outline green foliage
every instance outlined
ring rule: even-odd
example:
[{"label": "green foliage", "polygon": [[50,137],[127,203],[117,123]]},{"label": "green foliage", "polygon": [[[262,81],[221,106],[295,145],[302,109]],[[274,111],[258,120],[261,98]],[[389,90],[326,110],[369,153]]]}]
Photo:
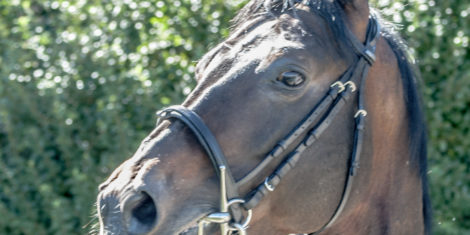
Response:
[{"label": "green foliage", "polygon": [[[0,216],[0,234],[87,234],[97,192],[97,186],[118,164],[131,155],[145,135],[153,128],[155,121],[154,111],[171,103],[179,103],[194,85],[192,74],[196,60],[228,33],[228,23],[243,1],[163,0],[0,0]],[[375,0],[375,5],[381,9],[385,17],[400,24],[404,35],[414,49],[413,54],[418,58],[424,80],[424,97],[429,127],[430,145],[429,149],[431,190],[433,202],[436,234],[466,234],[470,232],[470,100],[469,34],[470,2],[461,0],[436,2],[416,0],[397,1]]]},{"label": "green foliage", "polygon": [[90,228],[82,228],[90,221],[97,193],[97,187],[116,166],[130,156],[145,136],[153,129],[156,119],[153,111],[171,103],[179,103],[194,85],[192,74],[195,63],[208,49],[228,33],[228,25],[238,5],[232,2],[191,0],[173,1],[84,0],[70,1],[20,1],[0,0],[0,185],[0,234],[85,234]]}]

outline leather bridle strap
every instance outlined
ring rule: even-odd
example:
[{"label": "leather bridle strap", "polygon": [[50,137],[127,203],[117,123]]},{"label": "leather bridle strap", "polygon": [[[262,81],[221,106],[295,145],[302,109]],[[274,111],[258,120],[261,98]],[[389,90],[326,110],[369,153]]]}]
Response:
[{"label": "leather bridle strap", "polygon": [[[235,181],[225,157],[216,139],[200,117],[194,111],[182,106],[172,106],[159,112],[160,120],[174,118],[181,121],[189,127],[205,150],[210,158],[219,179],[225,179],[226,191],[226,199],[239,199],[243,208],[250,211],[270,192],[274,190],[284,176],[296,165],[302,153],[308,146],[312,145],[329,126],[342,108],[352,96],[353,91],[358,90],[358,109],[354,118],[356,118],[353,148],[348,167],[345,186],[342,197],[337,208],[328,222],[319,230],[312,234],[317,234],[335,222],[343,210],[348,199],[362,150],[365,118],[367,114],[365,110],[364,99],[365,82],[370,66],[375,62],[375,52],[377,40],[380,34],[380,28],[374,17],[370,17],[365,45],[358,41],[356,37],[349,31],[352,46],[358,56],[356,60],[336,82],[332,84],[329,91],[302,122],[273,148],[263,161],[238,182]],[[252,191],[244,200],[240,200],[238,189],[256,177],[270,163],[279,156],[283,156],[306,132],[306,135],[284,159],[272,174],[261,184]],[[239,225],[242,213],[240,206],[230,207],[233,225]],[[241,227],[239,231],[244,231],[247,225]],[[225,175],[220,171],[222,166],[225,170]],[[359,90],[355,85],[359,83]]]},{"label": "leather bridle strap", "polygon": [[[327,223],[314,233],[310,233],[309,235],[316,235],[336,222],[344,209],[349,198],[356,172],[359,166],[359,162],[362,151],[364,138],[365,118],[368,114],[365,110],[365,95],[364,95],[367,76],[370,68],[376,59],[375,54],[377,42],[380,35],[380,26],[373,16],[370,18],[368,28],[366,34],[366,46],[364,46],[358,41],[356,37],[352,37],[352,43],[355,44],[356,53],[360,52],[359,64],[364,67],[362,71],[360,86],[358,94],[358,112],[355,116],[356,123],[355,127],[353,149],[350,161],[347,175],[342,197],[337,208]],[[363,46],[359,47],[359,45]]]},{"label": "leather bridle strap", "polygon": [[189,127],[194,135],[195,135],[209,157],[219,178],[221,174],[220,169],[221,166],[225,166],[226,175],[227,199],[239,198],[238,188],[225,157],[215,137],[197,113],[180,105],[176,105],[172,106],[156,113],[160,117],[159,121],[171,118],[174,118],[181,121]]},{"label": "leather bridle strap", "polygon": [[366,38],[366,46],[361,44],[353,43],[356,51],[364,51],[358,57],[357,61],[337,80],[342,84],[350,84],[338,92],[337,86],[332,86],[327,94],[319,103],[307,118],[285,138],[281,140],[265,159],[237,184],[240,186],[255,177],[256,173],[260,172],[275,158],[282,155],[301,134],[305,133],[314,121],[321,117],[320,121],[294,149],[268,178],[246,197],[244,205],[245,209],[251,209],[257,206],[260,201],[270,192],[274,190],[281,180],[297,163],[302,153],[308,146],[312,145],[329,126],[338,113],[351,97],[351,95],[356,89],[355,84],[360,84],[358,99],[358,112],[355,116],[356,122],[353,153],[350,158],[350,166],[348,171],[354,172],[358,164],[357,162],[362,148],[362,130],[364,126],[364,117],[366,113],[364,107],[363,100],[363,96],[365,80],[369,68],[375,59],[374,55],[376,46],[376,42],[379,35],[378,23],[371,17]]}]

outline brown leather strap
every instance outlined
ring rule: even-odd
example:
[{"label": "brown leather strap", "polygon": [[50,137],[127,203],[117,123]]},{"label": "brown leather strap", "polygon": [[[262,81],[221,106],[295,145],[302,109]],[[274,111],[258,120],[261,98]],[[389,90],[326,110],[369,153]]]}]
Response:
[{"label": "brown leather strap", "polygon": [[197,138],[199,142],[203,147],[205,151],[208,155],[213,165],[219,179],[220,177],[220,166],[225,166],[226,176],[227,198],[228,200],[232,199],[239,198],[238,188],[236,184],[229,166],[223,153],[215,137],[197,113],[181,105],[174,105],[176,106],[171,106],[157,113],[161,120],[173,118],[183,122],[186,126],[190,128],[192,132]]}]

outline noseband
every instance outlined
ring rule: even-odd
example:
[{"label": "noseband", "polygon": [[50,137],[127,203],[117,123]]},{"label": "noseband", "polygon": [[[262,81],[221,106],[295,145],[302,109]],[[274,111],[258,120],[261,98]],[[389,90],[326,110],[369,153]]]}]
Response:
[{"label": "noseband", "polygon": [[[157,113],[160,121],[172,118],[181,121],[191,129],[208,155],[220,180],[220,211],[208,215],[199,221],[199,235],[203,235],[203,229],[206,224],[213,223],[220,225],[222,235],[234,234],[245,235],[251,218],[252,211],[267,194],[273,192],[284,176],[295,166],[304,150],[315,142],[328,127],[341,109],[351,98],[354,92],[358,91],[357,111],[355,115],[355,125],[353,149],[349,161],[348,173],[341,200],[333,215],[323,227],[312,234],[317,234],[330,226],[338,219],[348,200],[360,158],[362,150],[366,112],[364,105],[364,96],[365,82],[369,69],[375,61],[376,44],[380,34],[380,27],[375,17],[370,16],[365,43],[363,44],[350,32],[351,43],[357,56],[355,61],[338,80],[331,85],[329,90],[326,94],[301,123],[295,128],[272,149],[260,163],[239,181],[235,181],[226,159],[215,137],[199,116],[193,111],[181,106],[171,106]],[[244,197],[240,197],[239,188],[252,180],[268,166],[272,161],[281,156],[285,156],[274,172],[267,177],[261,184]],[[306,135],[293,151],[286,155],[286,151],[304,134]]]}]

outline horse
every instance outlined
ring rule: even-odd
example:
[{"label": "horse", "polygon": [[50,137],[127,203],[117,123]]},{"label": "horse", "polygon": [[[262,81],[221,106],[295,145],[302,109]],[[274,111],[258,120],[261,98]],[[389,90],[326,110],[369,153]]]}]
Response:
[{"label": "horse", "polygon": [[119,166],[99,188],[97,207],[101,234],[159,234],[163,235],[238,234],[278,235],[293,234],[431,234],[431,212],[426,179],[426,132],[418,87],[418,74],[406,45],[391,24],[381,18],[378,12],[369,6],[369,0],[251,0],[237,13],[230,35],[201,58],[195,70],[196,86],[181,105],[169,107],[158,112],[159,120],[157,126],[142,142],[135,154]]}]

